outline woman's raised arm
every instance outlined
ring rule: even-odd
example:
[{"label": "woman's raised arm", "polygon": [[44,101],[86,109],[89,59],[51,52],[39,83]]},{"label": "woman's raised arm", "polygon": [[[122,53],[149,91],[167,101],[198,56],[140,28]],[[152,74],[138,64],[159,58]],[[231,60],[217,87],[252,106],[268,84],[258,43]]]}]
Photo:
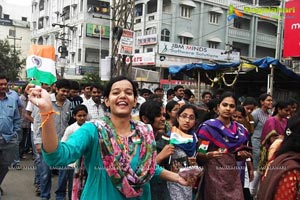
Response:
[{"label": "woman's raised arm", "polygon": [[54,120],[53,115],[57,113],[55,111],[53,108],[49,93],[45,90],[41,88],[38,88],[31,84],[28,84],[27,88],[26,86],[26,91],[29,95],[29,99],[32,103],[38,107],[41,115],[42,122],[41,126],[42,132],[42,141],[44,150],[48,153],[55,151],[58,145],[58,140],[56,132]]}]

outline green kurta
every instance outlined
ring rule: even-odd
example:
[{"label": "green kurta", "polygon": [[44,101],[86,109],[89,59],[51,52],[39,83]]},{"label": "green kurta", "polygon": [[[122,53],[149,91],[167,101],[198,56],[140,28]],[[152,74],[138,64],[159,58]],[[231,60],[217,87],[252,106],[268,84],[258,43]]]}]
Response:
[{"label": "green kurta", "polygon": [[[92,123],[86,123],[69,137],[68,141],[64,142],[59,142],[58,147],[55,152],[47,153],[43,151],[43,155],[46,162],[51,166],[66,166],[71,163],[75,162],[78,159],[83,155],[85,159],[85,166],[88,173],[88,176],[81,199],[84,200],[119,200],[126,199],[114,186],[104,167],[102,159],[100,153],[100,149],[98,132],[96,126]],[[138,199],[149,200],[151,199],[150,186],[149,182],[143,186],[143,190],[144,189],[142,197],[132,198],[130,199]],[[136,153],[133,157],[131,163],[131,167],[136,170],[139,156],[140,143],[139,145],[137,149]],[[155,172],[155,176],[159,176],[163,169],[157,165]]]}]

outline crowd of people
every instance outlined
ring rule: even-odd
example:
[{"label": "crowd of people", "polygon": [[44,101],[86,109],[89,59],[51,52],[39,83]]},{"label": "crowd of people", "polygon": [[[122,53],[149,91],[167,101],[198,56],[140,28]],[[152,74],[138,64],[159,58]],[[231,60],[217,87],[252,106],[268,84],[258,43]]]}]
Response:
[{"label": "crowd of people", "polygon": [[[238,98],[230,91],[219,90],[214,93],[210,91],[202,92],[200,101],[196,101],[194,93],[180,84],[166,91],[159,87],[152,91],[146,88],[140,89],[137,83],[125,77],[115,77],[108,82],[105,87],[95,84],[80,84],[75,81],[60,79],[53,85],[41,84],[40,88],[30,84],[23,87],[22,94],[18,94],[8,88],[8,79],[4,76],[0,76],[0,106],[1,111],[0,132],[0,186],[10,166],[20,168],[19,160],[31,150],[34,156],[34,172],[33,183],[36,187],[36,194],[42,199],[51,199],[51,172],[58,169],[58,183],[54,193],[57,200],[68,199],[155,199],[189,200],[196,199],[211,200],[234,199],[238,200],[265,199],[300,199],[300,115],[298,103],[293,99],[283,101],[275,100],[270,94],[264,93],[257,98],[251,97]],[[200,169],[201,174],[184,176],[181,169]],[[3,193],[1,187],[0,198]]]}]

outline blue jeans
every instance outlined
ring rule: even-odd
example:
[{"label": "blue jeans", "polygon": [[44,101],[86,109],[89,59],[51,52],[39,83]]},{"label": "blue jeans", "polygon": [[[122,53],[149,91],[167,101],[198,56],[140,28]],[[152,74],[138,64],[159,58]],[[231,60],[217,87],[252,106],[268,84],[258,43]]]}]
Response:
[{"label": "blue jeans", "polygon": [[73,181],[74,169],[69,167],[65,167],[65,168],[59,170],[58,188],[57,189],[55,193],[56,193],[56,200],[65,200],[66,198],[66,189],[68,186],[68,199],[72,199],[72,193]]},{"label": "blue jeans", "polygon": [[33,132],[31,132],[31,135],[32,149],[34,161],[34,184],[36,185],[40,185],[40,154],[37,152],[36,147],[33,140]]},{"label": "blue jeans", "polygon": [[23,135],[22,131],[21,129],[18,133],[17,138],[17,145],[14,157],[14,160],[11,165],[13,167],[20,163],[20,156],[19,149],[19,145],[22,139]]},{"label": "blue jeans", "polygon": [[50,167],[46,164],[44,159],[41,153],[39,154],[40,160],[40,186],[41,192],[40,196],[41,198],[45,198],[50,199],[51,191],[52,182],[51,181],[51,172]]}]

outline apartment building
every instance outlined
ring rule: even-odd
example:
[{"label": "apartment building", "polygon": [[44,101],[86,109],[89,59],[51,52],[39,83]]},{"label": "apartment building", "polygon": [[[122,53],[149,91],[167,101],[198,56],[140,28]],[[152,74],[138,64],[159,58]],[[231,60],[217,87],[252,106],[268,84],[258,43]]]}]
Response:
[{"label": "apartment building", "polygon": [[[240,56],[246,58],[259,58],[267,56],[275,57],[278,20],[278,12],[245,12],[247,8],[260,8],[259,2],[246,0],[241,1],[233,0],[152,0],[148,1],[142,0],[136,0],[135,24],[136,42],[135,50],[136,56],[151,52],[155,55],[153,65],[146,67],[154,69],[162,67],[163,77],[167,79],[168,69],[168,65],[176,65],[201,62],[230,62],[238,60]],[[229,15],[234,14],[234,9],[238,10],[242,15],[229,19]],[[220,51],[222,55],[219,55]]]},{"label": "apartment building", "polygon": [[[109,41],[110,29],[109,25],[110,21],[106,19],[101,19],[101,17],[108,18],[110,17],[110,3],[106,0],[101,1],[95,0],[34,0],[32,3],[32,43],[34,44],[53,45],[57,51],[56,52],[56,64],[59,75],[62,75],[67,78],[80,78],[84,73],[88,72],[92,73],[99,72],[99,58],[105,58],[109,53]],[[58,49],[62,46],[67,47],[68,55],[62,59]]]},{"label": "apartment building", "polygon": [[[30,6],[20,5],[16,5],[12,3],[14,2],[1,0],[0,3],[0,40],[8,40],[12,48],[16,50],[21,52],[20,59],[26,59],[30,46],[30,21],[31,15],[30,10]],[[25,70],[23,70],[20,75],[21,80],[26,80]]]},{"label": "apartment building", "polygon": [[[134,24],[135,38],[135,53],[133,59],[133,66],[160,72],[162,78],[167,78],[169,65],[175,65],[200,62],[231,62],[240,60],[240,57],[249,58],[260,58],[266,56],[275,57],[278,20],[277,13],[265,13],[245,12],[245,8],[257,8],[260,4],[254,0],[169,0],[135,0],[135,26]],[[60,53],[57,52],[57,64],[59,71],[64,67],[65,77],[84,74],[86,72],[99,72],[99,58],[105,58],[109,53],[109,20],[105,19],[110,17],[110,0],[34,0],[32,4],[32,43],[54,45],[56,49],[65,44],[68,50],[68,56],[60,59]],[[239,11],[244,15],[228,19],[234,9]]]}]

